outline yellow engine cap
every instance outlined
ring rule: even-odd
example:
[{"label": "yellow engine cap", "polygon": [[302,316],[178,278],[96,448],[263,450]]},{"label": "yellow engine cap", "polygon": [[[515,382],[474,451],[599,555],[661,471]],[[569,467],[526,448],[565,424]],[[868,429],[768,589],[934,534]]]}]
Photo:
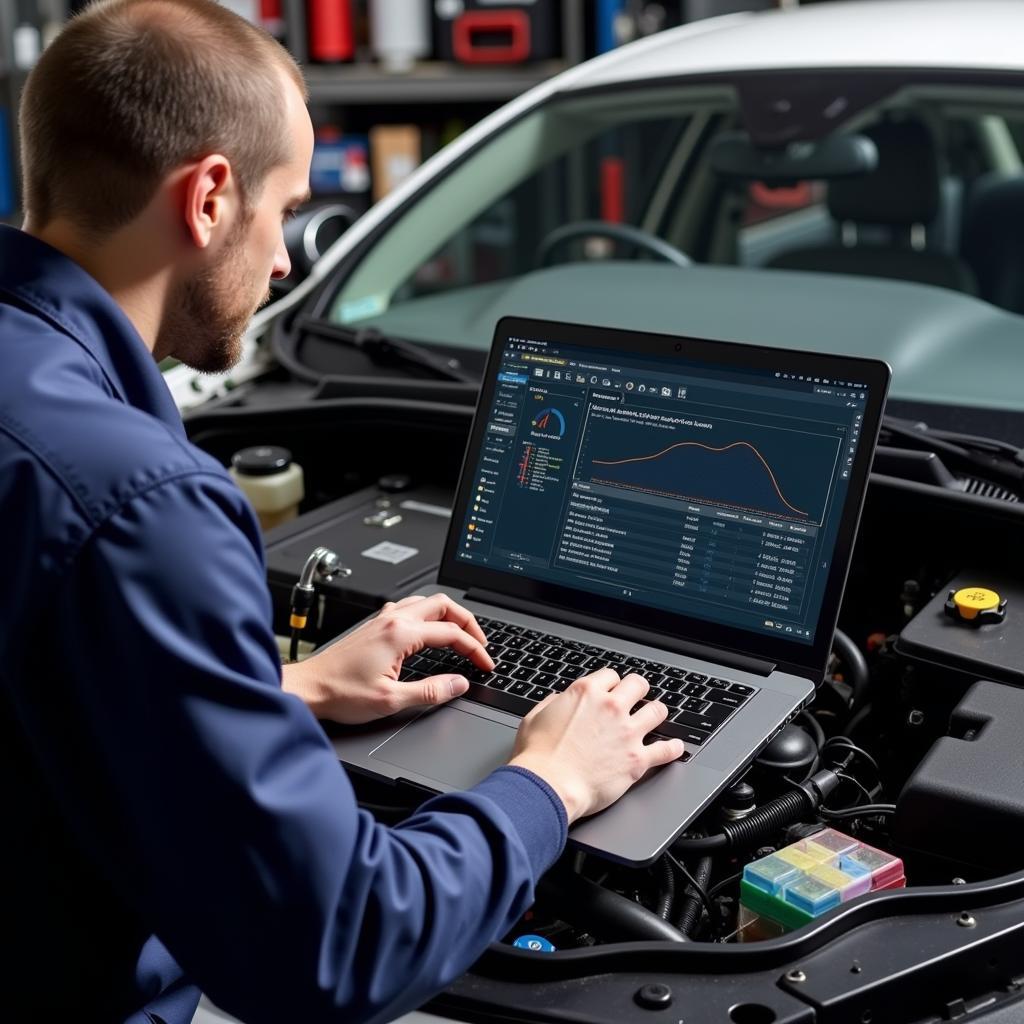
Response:
[{"label": "yellow engine cap", "polygon": [[999,608],[1001,601],[1000,595],[995,591],[980,587],[969,587],[961,589],[954,593],[952,600],[958,612],[962,618],[969,620],[976,618],[979,613]]}]

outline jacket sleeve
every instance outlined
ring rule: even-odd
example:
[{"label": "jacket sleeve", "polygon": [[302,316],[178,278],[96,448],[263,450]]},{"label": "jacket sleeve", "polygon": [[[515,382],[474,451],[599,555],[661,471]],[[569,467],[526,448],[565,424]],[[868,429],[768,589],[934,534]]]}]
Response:
[{"label": "jacket sleeve", "polygon": [[436,797],[400,826],[386,829],[357,807],[351,786],[315,719],[301,702],[280,690],[280,669],[257,530],[243,498],[215,473],[196,473],[159,484],[125,504],[100,527],[80,551],[57,602],[66,649],[58,652],[67,677],[55,683],[55,699],[71,701],[80,723],[77,766],[52,755],[55,776],[84,772],[102,779],[99,787],[80,787],[72,825],[120,891],[188,973],[218,1004],[252,1024],[264,1021],[385,1021],[420,1004],[460,974],[529,907],[537,878],[555,860],[565,841],[566,812],[548,784],[524,770],[501,768],[470,791]]}]

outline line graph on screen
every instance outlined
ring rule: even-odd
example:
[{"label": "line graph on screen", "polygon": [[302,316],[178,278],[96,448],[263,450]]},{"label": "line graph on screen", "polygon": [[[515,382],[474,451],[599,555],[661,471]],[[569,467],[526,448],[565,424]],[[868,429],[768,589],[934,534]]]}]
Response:
[{"label": "line graph on screen", "polygon": [[621,425],[593,416],[589,423],[579,476],[592,482],[621,489],[718,505],[726,508],[820,525],[838,454],[839,437],[747,424],[739,425],[720,420],[712,425],[715,440],[693,437],[693,431],[682,427],[671,431],[636,428],[623,430]]}]

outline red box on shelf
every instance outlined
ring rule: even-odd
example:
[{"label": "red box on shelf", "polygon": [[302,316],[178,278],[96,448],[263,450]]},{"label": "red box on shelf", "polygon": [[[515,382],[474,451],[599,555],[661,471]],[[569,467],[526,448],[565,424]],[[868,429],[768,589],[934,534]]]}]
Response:
[{"label": "red box on shelf", "polygon": [[435,5],[436,52],[439,58],[465,64],[521,64],[533,61],[553,59],[558,56],[557,5],[550,0],[533,0],[529,2],[518,2],[514,0],[498,5],[469,0],[463,4],[447,7],[442,4]]}]

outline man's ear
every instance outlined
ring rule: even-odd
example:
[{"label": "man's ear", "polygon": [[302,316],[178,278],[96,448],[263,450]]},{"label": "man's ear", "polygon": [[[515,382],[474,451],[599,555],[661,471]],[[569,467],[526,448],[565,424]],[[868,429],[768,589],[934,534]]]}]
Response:
[{"label": "man's ear", "polygon": [[197,248],[207,248],[217,236],[221,235],[234,218],[238,201],[237,188],[230,163],[224,155],[214,154],[206,157],[189,168],[182,181],[181,201],[183,205],[181,211],[186,229]]}]

